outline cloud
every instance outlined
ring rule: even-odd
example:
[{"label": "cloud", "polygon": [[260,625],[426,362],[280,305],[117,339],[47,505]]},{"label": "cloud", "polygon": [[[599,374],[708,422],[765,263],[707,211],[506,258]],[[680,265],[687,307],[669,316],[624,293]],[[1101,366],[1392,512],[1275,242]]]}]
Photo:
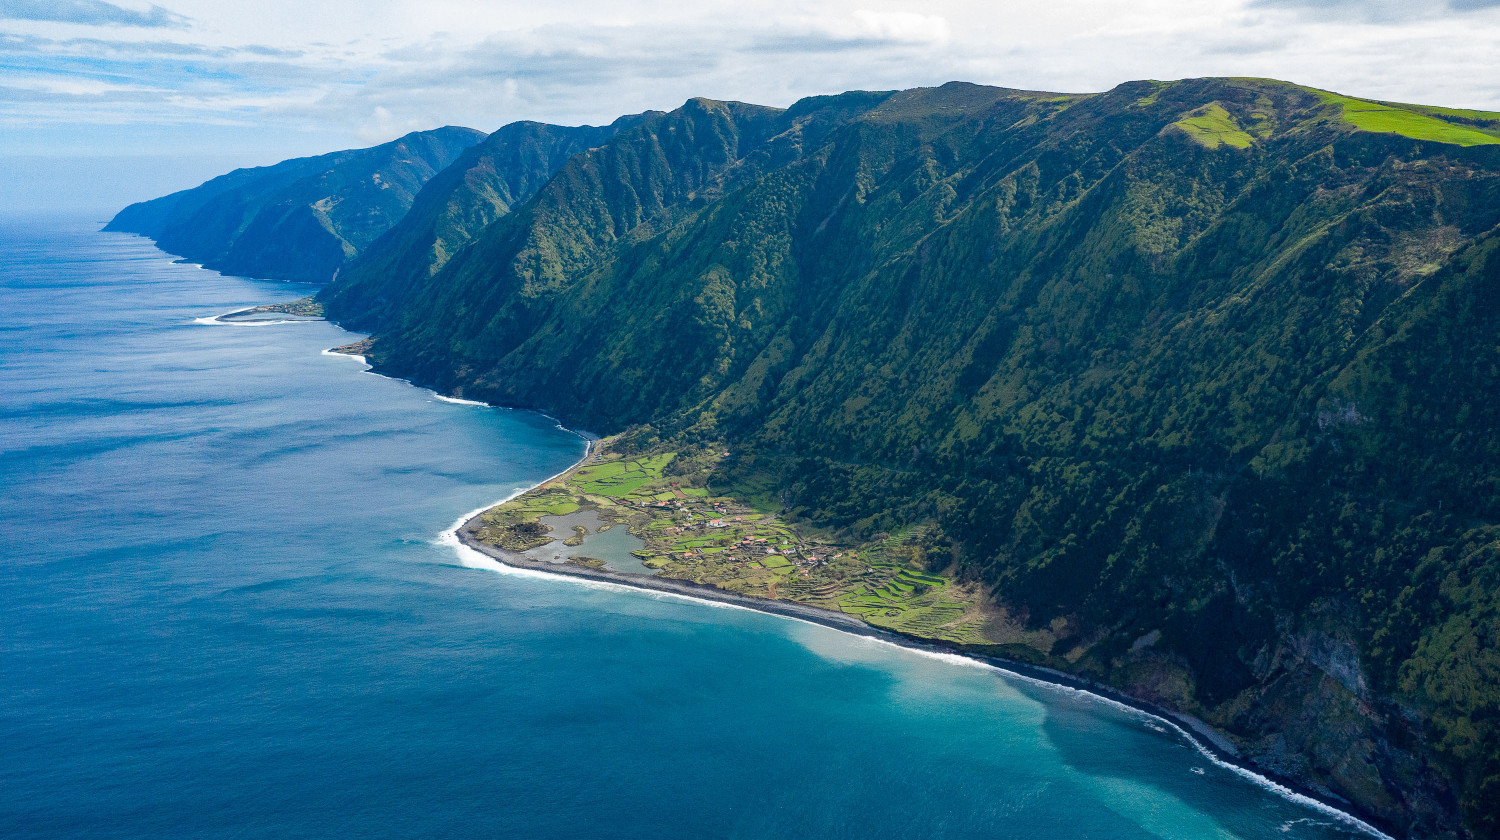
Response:
[{"label": "cloud", "polygon": [[[0,151],[44,151],[59,137],[95,138],[107,148],[156,148],[166,143],[240,144],[299,153],[380,142],[412,129],[459,123],[488,131],[520,118],[567,124],[608,122],[622,113],[674,108],[695,95],[785,106],[803,96],[853,89],[899,89],[962,80],[1018,88],[1077,92],[1103,90],[1130,79],[1223,75],[1271,76],[1369,98],[1486,108],[1500,107],[1500,56],[1490,47],[1500,36],[1500,0],[1154,0],[1142,5],[1093,0],[975,4],[953,0],[900,4],[898,0],[702,0],[687,12],[658,0],[559,0],[506,10],[480,0],[258,0],[253,6],[203,0],[164,0],[187,18],[140,0],[0,0],[0,17],[44,22],[0,22]],[[85,38],[56,24],[63,19],[117,27]]]},{"label": "cloud", "polygon": [[1335,21],[1352,19],[1368,23],[1387,24],[1434,18],[1453,13],[1465,13],[1500,7],[1500,0],[1252,0],[1250,7],[1264,9],[1283,9],[1297,12],[1317,20]]},{"label": "cloud", "polygon": [[355,129],[355,136],[363,143],[371,145],[378,144],[413,131],[417,131],[432,127],[430,123],[414,118],[399,119],[383,106],[376,106],[371,112],[368,118]]},{"label": "cloud", "polygon": [[305,55],[305,51],[282,49],[259,45],[248,45],[233,47],[214,46],[165,40],[122,40],[91,38],[73,38],[59,39],[30,35],[18,35],[0,32],[0,53],[9,54],[11,62],[0,63],[0,67],[10,67],[17,56],[24,54],[37,54],[59,59],[65,56],[83,55],[167,59],[190,57],[225,59],[247,56],[259,58],[292,59]]},{"label": "cloud", "polygon": [[187,18],[154,4],[144,11],[127,8],[99,0],[0,0],[0,19],[69,23],[98,26],[123,26],[153,28],[184,28],[190,23]]},{"label": "cloud", "polygon": [[762,24],[712,27],[689,21],[668,24],[595,24],[545,25],[521,31],[495,33],[474,44],[454,44],[446,35],[382,52],[379,65],[355,83],[329,79],[321,95],[276,109],[277,116],[300,119],[346,119],[362,143],[389,139],[407,128],[458,122],[488,131],[519,117],[564,123],[607,123],[620,114],[675,107],[695,95],[783,106],[804,95],[856,88],[887,89],[939,83],[961,76],[944,56],[951,35],[945,18],[927,15],[858,12],[842,16],[784,18]]},{"label": "cloud", "polygon": [[908,12],[857,10],[853,16],[871,34],[880,40],[913,43],[946,43],[952,35],[949,24],[945,17]]},{"label": "cloud", "polygon": [[307,68],[299,66],[301,53],[271,48],[223,47],[155,39],[136,41],[84,38],[52,39],[34,35],[0,34],[0,130],[11,138],[46,137],[22,148],[44,152],[54,130],[82,135],[84,126],[138,126],[151,130],[165,126],[240,125],[246,127],[264,123],[260,116],[274,103],[294,95],[311,81]]},{"label": "cloud", "polygon": [[859,10],[850,15],[842,17],[796,20],[770,26],[760,30],[747,30],[739,47],[750,51],[782,54],[801,53],[837,53],[861,50],[882,50],[905,46],[920,47],[941,47],[949,41],[952,32],[944,17],[902,12],[878,12]]}]

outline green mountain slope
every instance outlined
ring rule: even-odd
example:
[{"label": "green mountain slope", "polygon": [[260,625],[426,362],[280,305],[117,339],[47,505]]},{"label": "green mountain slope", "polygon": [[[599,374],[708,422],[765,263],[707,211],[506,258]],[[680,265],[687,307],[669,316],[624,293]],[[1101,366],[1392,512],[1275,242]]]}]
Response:
[{"label": "green mountain slope", "polygon": [[643,425],[635,436],[735,443],[716,480],[727,487],[774,485],[796,515],[864,538],[924,522],[945,534],[933,565],[988,584],[1019,627],[1045,630],[1048,646],[1002,645],[997,651],[1096,677],[1207,720],[1266,767],[1352,802],[1390,827],[1424,837],[1460,830],[1500,837],[1500,400],[1500,232],[1500,150],[1485,141],[1496,115],[1375,103],[1411,116],[1374,119],[1339,96],[1266,79],[1128,83],[1100,95],[1066,96],[963,85],[805,100],[786,110],[695,100],[571,159],[528,201],[490,224],[389,306],[369,307],[371,276],[343,278],[323,293],[332,314],[376,331],[371,358],[382,370],[471,397],[543,409],[600,432]]},{"label": "green mountain slope", "polygon": [[404,216],[420,188],[468,147],[484,139],[484,133],[465,128],[448,127],[410,134],[381,146],[288,161],[269,167],[238,170],[194,188],[125,208],[104,229],[138,233],[153,238],[162,249],[226,273],[309,282],[325,282],[333,278],[347,260],[357,254]]},{"label": "green mountain slope", "polygon": [[[525,121],[508,124],[467,150],[421,189],[405,216],[347,267],[346,282],[329,293],[351,327],[374,317],[377,312],[399,305],[403,292],[441,268],[453,254],[488,225],[537,192],[572,156],[601,144],[625,128],[637,124],[653,114],[622,117],[607,127],[563,127]],[[363,319],[350,313],[363,313]]]}]

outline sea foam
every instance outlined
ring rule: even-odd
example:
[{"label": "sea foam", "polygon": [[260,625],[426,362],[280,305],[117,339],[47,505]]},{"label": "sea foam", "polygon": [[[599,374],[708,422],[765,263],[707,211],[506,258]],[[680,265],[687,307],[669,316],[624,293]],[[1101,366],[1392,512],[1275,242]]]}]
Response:
[{"label": "sea foam", "polygon": [[493,407],[488,403],[481,401],[471,400],[434,393],[433,395],[436,400],[452,404],[482,407]]},{"label": "sea foam", "polygon": [[[1221,758],[1198,737],[1174,721],[1097,693],[1021,673],[958,653],[928,649],[873,636],[847,632],[826,624],[795,616],[769,612],[741,605],[679,593],[654,590],[608,581],[518,567],[505,564],[464,544],[458,537],[458,530],[472,518],[489,509],[512,500],[533,488],[521,488],[499,500],[467,512],[440,534],[435,543],[452,548],[462,566],[513,576],[566,582],[590,589],[623,592],[655,599],[682,601],[719,608],[741,610],[839,632],[850,639],[888,647],[956,666],[994,671],[1056,693],[1100,703],[1152,723],[1166,725],[1212,764],[1235,774],[1256,786],[1316,811],[1380,840],[1395,839],[1360,819],[1333,806],[1293,790],[1252,770]],[[568,472],[564,471],[535,486],[547,483]]]},{"label": "sea foam", "polygon": [[[572,466],[530,487],[518,489],[501,499],[468,512],[456,519],[434,542],[452,549],[462,566],[514,576],[567,582],[590,589],[615,591],[662,600],[684,601],[712,607],[748,611],[843,633],[847,638],[885,646],[960,667],[986,669],[1061,694],[1103,704],[1154,724],[1164,724],[1213,764],[1237,775],[1256,786],[1316,811],[1380,840],[1395,839],[1355,816],[1312,797],[1302,794],[1250,769],[1223,759],[1197,736],[1173,720],[1094,692],[1018,672],[959,653],[925,648],[874,636],[846,632],[830,625],[791,615],[769,612],[742,605],[680,593],[655,590],[609,581],[519,567],[503,563],[464,544],[457,534],[466,522],[487,510],[510,501],[530,490],[555,480],[585,462],[593,449],[593,438],[558,424],[557,428],[577,434],[589,443],[582,458]],[[434,394],[439,399],[449,402],[482,406],[487,404]]]}]

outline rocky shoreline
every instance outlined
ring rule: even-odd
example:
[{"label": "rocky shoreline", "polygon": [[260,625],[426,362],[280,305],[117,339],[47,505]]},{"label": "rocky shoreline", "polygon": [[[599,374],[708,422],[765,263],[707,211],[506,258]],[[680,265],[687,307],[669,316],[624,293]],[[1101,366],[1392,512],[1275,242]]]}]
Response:
[{"label": "rocky shoreline", "polygon": [[[918,651],[961,656],[1029,680],[1084,692],[1161,720],[1177,730],[1210,760],[1251,780],[1318,809],[1374,837],[1392,840],[1372,816],[1357,814],[1349,802],[1337,800],[1247,762],[1225,737],[1199,719],[1131,697],[1109,686],[1059,671],[975,652],[956,645],[911,636],[873,626],[854,616],[805,604],[740,595],[709,585],[683,580],[618,572],[576,564],[541,561],[481,541],[475,536],[486,508],[463,520],[452,532],[460,544],[506,566],[554,575],[584,579],[735,606],[782,617],[796,619]],[[560,476],[583,464],[583,459]]]}]

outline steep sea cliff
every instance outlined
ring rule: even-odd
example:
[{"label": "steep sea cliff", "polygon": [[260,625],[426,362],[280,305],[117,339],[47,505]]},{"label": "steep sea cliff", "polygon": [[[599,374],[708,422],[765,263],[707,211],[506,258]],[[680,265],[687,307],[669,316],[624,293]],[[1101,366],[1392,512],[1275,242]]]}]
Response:
[{"label": "steep sea cliff", "polygon": [[0,736],[6,745],[0,827],[8,836],[341,837],[439,832],[513,834],[544,838],[840,835],[872,837],[1349,838],[1360,834],[1209,763],[1188,742],[1148,718],[1082,696],[786,619],[662,597],[465,568],[437,538],[457,513],[532,485],[577,459],[582,443],[539,415],[450,403],[321,351],[350,337],[322,322],[243,327],[199,320],[300,290],[213,274],[177,263],[139,240],[53,222],[3,227],[0,377],[1,480],[9,491],[0,505],[0,659],[14,690],[0,698]]}]

